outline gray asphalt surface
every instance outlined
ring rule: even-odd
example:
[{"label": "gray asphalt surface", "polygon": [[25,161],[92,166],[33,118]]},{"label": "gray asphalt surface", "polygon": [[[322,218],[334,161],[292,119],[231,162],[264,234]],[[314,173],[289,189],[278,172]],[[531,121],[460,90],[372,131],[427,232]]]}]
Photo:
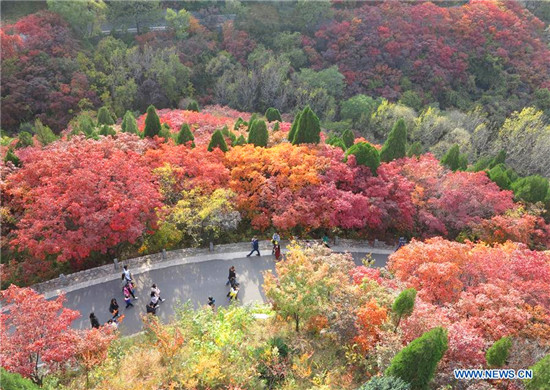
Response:
[{"label": "gray asphalt surface", "polygon": [[[268,255],[259,257],[254,255],[249,258],[241,258],[229,260],[214,260],[189,264],[185,264],[146,272],[133,276],[137,285],[136,292],[137,300],[132,300],[134,307],[125,308],[121,281],[117,280],[95,285],[67,293],[65,307],[77,310],[83,315],[72,324],[75,329],[83,329],[90,328],[89,313],[94,311],[101,324],[106,322],[111,316],[108,310],[111,298],[115,298],[120,306],[120,313],[126,315],[119,329],[124,336],[136,333],[142,330],[141,314],[145,313],[145,307],[150,299],[150,287],[155,282],[161,291],[161,297],[166,299],[157,310],[157,316],[165,323],[171,321],[174,317],[174,309],[180,304],[189,300],[195,307],[206,305],[208,296],[213,296],[216,301],[216,306],[228,306],[226,295],[230,288],[226,285],[229,267],[233,264],[236,268],[237,280],[240,284],[239,301],[243,303],[263,302],[265,298],[262,290],[263,278],[262,271],[275,270],[274,256]],[[388,255],[380,254],[374,254],[375,266],[380,267],[385,266]],[[352,253],[355,263],[360,265],[365,253]]]}]

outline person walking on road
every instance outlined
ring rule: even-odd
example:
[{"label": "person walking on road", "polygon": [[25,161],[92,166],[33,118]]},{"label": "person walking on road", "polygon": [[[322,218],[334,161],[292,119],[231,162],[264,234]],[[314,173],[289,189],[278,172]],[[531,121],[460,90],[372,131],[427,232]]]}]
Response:
[{"label": "person walking on road", "polygon": [[126,309],[129,307],[133,307],[133,305],[131,302],[131,298],[130,289],[128,285],[126,285],[123,289],[124,296],[124,300],[126,304]]},{"label": "person walking on road", "polygon": [[128,287],[130,294],[133,298],[137,300],[134,293],[135,287],[135,285],[133,281],[132,276],[129,270],[127,265],[126,264],[123,268],[122,279],[124,287]]},{"label": "person walking on road", "polygon": [[161,298],[160,293],[160,289],[158,288],[156,284],[153,284],[151,288],[151,293],[152,293],[157,297],[159,302],[161,303],[165,301],[165,299]]},{"label": "person walking on road", "polygon": [[211,296],[208,297],[208,302],[207,304],[211,307],[212,311],[215,311],[215,299]]},{"label": "person walking on road", "polygon": [[232,281],[232,280],[236,282],[236,273],[235,266],[231,266],[229,269],[228,281],[226,282],[226,286],[233,282]]},{"label": "person walking on road", "polygon": [[273,245],[272,251],[272,255],[275,254],[275,248],[280,242],[280,235],[276,232],[275,232],[272,237],[272,241],[271,241]]},{"label": "person walking on road", "polygon": [[115,298],[112,298],[109,308],[109,312],[110,312],[112,316],[111,318],[114,319],[119,316],[119,306]]},{"label": "person walking on road", "polygon": [[146,306],[146,310],[147,314],[157,315],[156,314],[156,306],[154,306],[150,301]]},{"label": "person walking on road", "polygon": [[281,256],[281,250],[280,245],[278,242],[275,246],[274,251],[274,253],[276,261],[280,261],[279,260]]},{"label": "person walking on road", "polygon": [[92,328],[96,328],[96,329],[100,327],[99,321],[98,320],[93,311],[89,316],[91,323]]},{"label": "person walking on road", "polygon": [[160,303],[160,301],[158,297],[156,296],[154,292],[151,292],[150,297],[150,304],[156,309]]},{"label": "person walking on road", "polygon": [[238,297],[239,288],[239,284],[237,283],[233,284],[232,285],[229,292],[228,292],[227,296],[230,302],[232,302],[237,301]]},{"label": "person walking on road", "polygon": [[251,253],[257,252],[257,256],[261,256],[259,250],[259,242],[257,238],[255,237],[253,237],[251,243],[252,247],[252,251],[246,256],[249,257],[253,254]]}]

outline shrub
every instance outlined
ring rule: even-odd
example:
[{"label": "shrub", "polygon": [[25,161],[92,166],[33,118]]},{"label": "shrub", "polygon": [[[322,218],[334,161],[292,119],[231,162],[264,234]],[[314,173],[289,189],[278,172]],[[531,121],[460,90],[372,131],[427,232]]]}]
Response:
[{"label": "shrub", "polygon": [[253,113],[250,118],[248,122],[247,132],[249,132],[251,129],[251,127],[254,121],[257,120],[257,114],[255,113]]},{"label": "shrub", "polygon": [[8,150],[4,158],[5,163],[6,162],[10,161],[11,162],[16,166],[21,166],[21,162],[19,158],[13,153],[12,149],[8,149]]},{"label": "shrub", "polygon": [[216,130],[213,134],[209,144],[208,147],[208,151],[212,151],[215,147],[217,147],[225,153],[228,149],[225,139],[221,131],[220,130]]},{"label": "shrub", "polygon": [[525,177],[518,180],[512,184],[512,189],[516,198],[527,202],[535,203],[540,201],[544,201],[546,197],[548,192],[549,184],[548,179],[537,175]]},{"label": "shrub", "polygon": [[488,364],[493,367],[500,367],[504,366],[509,355],[509,351],[512,345],[511,339],[508,337],[503,337],[497,341],[487,350],[486,355],[486,359]]},{"label": "shrub", "polygon": [[110,136],[108,135],[114,136],[116,135],[116,131],[110,126],[105,124],[101,126],[101,128],[99,134],[103,136]]},{"label": "shrub", "polygon": [[326,143],[335,147],[339,147],[344,151],[346,151],[347,148],[344,141],[343,142],[342,138],[335,136],[334,136],[327,139]]},{"label": "shrub", "polygon": [[382,148],[380,155],[381,161],[388,162],[401,158],[406,156],[407,135],[407,131],[405,123],[403,119],[399,119],[395,124],[389,134],[387,139]]},{"label": "shrub", "polygon": [[345,130],[342,135],[342,139],[345,145],[346,149],[350,147],[354,144],[355,138],[354,132],[348,129],[349,130]]},{"label": "shrub", "polygon": [[191,111],[200,112],[199,106],[197,102],[198,101],[192,100],[188,103],[187,110]]},{"label": "shrub", "polygon": [[245,124],[246,122],[240,117],[238,117],[237,121],[236,121],[234,126],[234,130],[238,130],[240,127],[240,126]]},{"label": "shrub", "polygon": [[490,179],[496,183],[501,189],[505,190],[509,190],[511,185],[511,181],[508,176],[506,168],[504,164],[498,164],[488,171],[488,175]]},{"label": "shrub", "polygon": [[124,116],[122,121],[121,128],[122,132],[124,132],[134,134],[138,134],[138,128],[136,120],[134,116],[131,111],[127,111]]},{"label": "shrub", "polygon": [[399,378],[390,376],[384,376],[382,377],[374,377],[368,382],[364,384],[356,390],[408,390],[411,388],[410,385]]},{"label": "shrub", "polygon": [[364,142],[358,142],[350,147],[346,152],[346,156],[352,154],[355,156],[357,164],[363,165],[369,167],[374,175],[376,175],[376,172],[380,164],[380,159],[379,152],[373,146],[368,143]]},{"label": "shrub", "polygon": [[278,121],[282,121],[282,118],[280,113],[278,109],[274,108],[268,108],[266,111],[265,116],[268,122]]},{"label": "shrub", "polygon": [[188,124],[187,123],[183,123],[180,128],[180,130],[177,136],[176,140],[176,144],[180,145],[183,144],[187,144],[188,142],[192,142],[191,146],[193,147],[195,146],[194,141],[194,136]]},{"label": "shrub", "polygon": [[456,144],[454,144],[443,157],[441,161],[442,164],[447,167],[453,171],[456,171],[459,167],[459,163],[460,153],[459,146]]},{"label": "shrub", "polygon": [[447,331],[441,327],[437,327],[425,333],[420,337],[412,341],[395,356],[387,370],[385,371],[385,375],[398,377],[411,384],[411,390],[421,390],[429,388],[429,384],[433,377],[438,363],[448,348],[448,342]]},{"label": "shrub", "polygon": [[407,316],[412,314],[414,308],[415,300],[417,292],[414,288],[410,288],[401,292],[395,300],[392,306],[392,310],[398,317],[396,328],[398,327],[401,320],[403,316]]},{"label": "shrub", "polygon": [[276,347],[278,348],[279,354],[282,358],[286,358],[288,356],[290,351],[288,346],[285,342],[281,337],[274,337],[270,339],[268,344],[271,348]]},{"label": "shrub", "polygon": [[160,137],[164,138],[165,142],[169,142],[167,141],[172,138],[172,135],[169,124],[164,123],[161,125],[161,129],[158,135]]},{"label": "shrub", "polygon": [[160,121],[155,108],[153,105],[150,105],[147,110],[147,116],[145,122],[144,137],[153,137],[160,134],[161,126]]},{"label": "shrub", "polygon": [[297,113],[296,117],[295,117],[288,135],[288,140],[292,143],[294,139],[298,125],[302,112],[301,111]]},{"label": "shrub", "polygon": [[267,146],[269,136],[266,124],[263,120],[255,120],[252,125],[249,134],[248,139],[248,143],[256,146],[265,147]]},{"label": "shrub", "polygon": [[1,367],[0,368],[0,375],[1,379],[0,382],[3,389],[10,390],[36,390],[41,389],[30,380],[21,376],[20,374],[10,372]]},{"label": "shrub", "polygon": [[18,141],[15,146],[16,149],[19,149],[24,148],[29,146],[33,146],[33,144],[34,144],[32,135],[28,132],[27,131],[23,131],[19,133],[18,137]]},{"label": "shrub", "polygon": [[235,143],[231,146],[241,146],[245,144],[247,142],[242,134],[236,139]]},{"label": "shrub", "polygon": [[295,135],[292,141],[294,145],[308,143],[318,144],[320,141],[320,124],[319,119],[311,109],[307,105],[301,115],[297,126]]},{"label": "shrub", "polygon": [[39,141],[42,146],[47,145],[57,140],[57,136],[53,132],[48,126],[43,125],[40,119],[36,119],[35,124],[33,130],[36,135],[37,140]]},{"label": "shrub", "polygon": [[421,143],[417,141],[418,142],[414,142],[409,148],[407,152],[407,156],[410,157],[417,156],[421,156],[423,152],[423,149]]},{"label": "shrub", "polygon": [[526,382],[526,390],[550,390],[550,354],[548,354],[531,367],[530,368],[533,372],[533,378],[527,381]]},{"label": "shrub", "polygon": [[106,125],[111,126],[109,125],[114,125],[114,121],[109,111],[106,107],[101,107],[98,112],[98,117],[97,122],[98,126]]}]

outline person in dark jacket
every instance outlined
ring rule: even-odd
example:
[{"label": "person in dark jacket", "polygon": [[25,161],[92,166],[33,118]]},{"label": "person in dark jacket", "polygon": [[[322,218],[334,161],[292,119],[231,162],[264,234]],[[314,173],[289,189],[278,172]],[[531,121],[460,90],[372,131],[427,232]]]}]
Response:
[{"label": "person in dark jacket", "polygon": [[119,316],[119,306],[115,298],[114,297],[111,301],[109,308],[109,312],[111,313],[112,317],[112,319],[114,319]]},{"label": "person in dark jacket", "polygon": [[91,312],[89,317],[90,319],[92,328],[99,328],[100,326],[99,322],[97,318],[94,313],[95,312]]},{"label": "person in dark jacket", "polygon": [[251,253],[257,252],[257,256],[261,256],[259,250],[259,242],[257,238],[255,237],[253,237],[251,242],[252,246],[252,251],[246,256],[249,257],[253,254]]},{"label": "person in dark jacket", "polygon": [[228,281],[226,282],[226,286],[233,282],[231,281],[234,280],[236,281],[236,271],[235,266],[231,266],[229,269]]}]

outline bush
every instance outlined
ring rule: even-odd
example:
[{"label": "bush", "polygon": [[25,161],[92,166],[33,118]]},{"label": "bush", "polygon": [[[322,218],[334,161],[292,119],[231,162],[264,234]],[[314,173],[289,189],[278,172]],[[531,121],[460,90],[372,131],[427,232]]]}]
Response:
[{"label": "bush", "polygon": [[19,158],[13,153],[12,149],[8,149],[8,150],[4,158],[5,163],[6,162],[10,161],[11,162],[16,166],[18,167],[21,166],[21,163]]},{"label": "bush", "polygon": [[441,160],[442,164],[453,171],[462,170],[466,170],[468,162],[467,158],[465,154],[460,154],[460,150],[459,145],[455,144],[448,151]]},{"label": "bush", "polygon": [[245,144],[247,142],[242,134],[236,139],[235,143],[231,146],[241,146]]},{"label": "bush", "polygon": [[395,356],[387,370],[385,371],[385,375],[398,377],[411,384],[411,390],[421,390],[429,388],[429,384],[433,377],[438,363],[448,348],[448,342],[447,331],[441,327],[437,327],[425,333],[420,337],[412,341]]},{"label": "bush", "polygon": [[192,142],[191,146],[193,147],[195,146],[194,141],[194,136],[188,124],[187,123],[183,123],[180,128],[180,130],[177,136],[176,140],[176,144],[180,145],[183,144],[187,144],[188,142]]},{"label": "bush", "polygon": [[516,198],[527,202],[534,203],[545,200],[548,192],[549,184],[548,179],[537,175],[533,175],[519,179],[512,184],[512,189]]},{"label": "bush", "polygon": [[407,156],[410,157],[417,156],[421,156],[423,153],[423,149],[421,143],[417,141],[418,142],[414,142],[409,148],[407,152]]},{"label": "bush", "polygon": [[407,135],[407,131],[405,123],[403,119],[399,119],[395,124],[389,134],[387,139],[382,148],[380,155],[381,161],[385,162],[389,162],[406,156]]},{"label": "bush", "polygon": [[147,116],[145,122],[144,136],[152,138],[160,133],[161,127],[160,120],[157,114],[155,107],[152,105],[150,105],[147,110]]},{"label": "bush", "polygon": [[168,124],[164,123],[161,125],[161,129],[158,135],[160,137],[164,138],[165,142],[169,142],[167,141],[172,138],[172,133]]},{"label": "bush", "polygon": [[504,164],[498,164],[488,171],[488,175],[490,179],[496,183],[501,189],[505,190],[509,190],[511,186],[511,180],[508,176],[506,168]]},{"label": "bush", "polygon": [[110,136],[108,135],[114,136],[116,135],[116,131],[110,126],[105,124],[101,126],[101,128],[99,134],[103,136]]},{"label": "bush", "polygon": [[9,390],[37,390],[40,388],[30,380],[21,376],[20,374],[10,372],[0,367],[0,382],[2,389]]},{"label": "bush", "polygon": [[188,105],[187,108],[187,110],[192,111],[200,112],[198,102],[194,100],[191,100]]},{"label": "bush", "polygon": [[350,147],[354,144],[355,138],[354,132],[348,129],[349,130],[344,131],[342,135],[342,139],[345,145],[346,149]]},{"label": "bush", "polygon": [[123,119],[121,126],[121,131],[124,132],[134,134],[138,134],[138,129],[136,120],[134,116],[131,111],[127,111],[124,116]]},{"label": "bush", "polygon": [[294,139],[297,130],[298,124],[302,113],[300,110],[295,117],[288,135],[288,140],[292,143]]},{"label": "bush", "polygon": [[410,385],[399,378],[390,376],[384,376],[382,377],[375,377],[357,389],[358,390],[408,390],[412,387]]},{"label": "bush", "polygon": [[15,146],[16,149],[19,149],[24,148],[29,146],[33,146],[33,144],[34,144],[32,135],[28,132],[27,131],[23,131],[18,134],[18,141]]},{"label": "bush", "polygon": [[256,113],[253,113],[250,118],[248,122],[248,126],[246,131],[249,132],[254,121],[258,119]]},{"label": "bush", "polygon": [[276,347],[278,348],[279,354],[282,358],[284,358],[288,357],[290,351],[288,346],[285,342],[281,337],[274,337],[270,339],[268,343],[271,348]]},{"label": "bush", "polygon": [[380,103],[379,101],[365,95],[357,95],[341,103],[340,117],[344,120],[351,120],[354,125],[356,125],[360,122],[367,122],[371,115],[376,109]]},{"label": "bush", "polygon": [[500,367],[504,366],[509,355],[509,351],[512,345],[511,339],[508,337],[503,337],[497,341],[487,350],[486,355],[486,359],[489,366],[494,367]]},{"label": "bush", "polygon": [[237,121],[236,121],[234,126],[234,130],[238,130],[239,129],[241,125],[245,125],[246,122],[240,117],[238,117]]},{"label": "bush", "polygon": [[392,310],[394,314],[398,316],[398,320],[396,326],[396,330],[403,316],[407,316],[412,314],[414,308],[415,300],[417,292],[414,288],[410,288],[401,292],[395,300],[392,306]]},{"label": "bush", "polygon": [[282,121],[282,118],[280,113],[278,109],[274,108],[268,108],[265,114],[265,116],[268,122],[278,121]]},{"label": "bush", "polygon": [[109,111],[106,107],[101,107],[98,112],[98,117],[97,121],[98,127],[103,125],[107,125],[109,126],[114,125],[114,121]]},{"label": "bush", "polygon": [[43,125],[40,119],[36,119],[35,124],[33,130],[36,135],[37,140],[39,141],[42,146],[47,145],[57,140],[57,136],[53,132],[48,126]]},{"label": "bush", "polygon": [[248,138],[248,143],[256,146],[265,147],[267,146],[269,136],[266,124],[263,120],[255,120],[252,125]]},{"label": "bush", "polygon": [[533,379],[526,381],[526,390],[550,390],[550,354],[548,354],[534,365],[529,368],[533,371]]},{"label": "bush", "polygon": [[302,113],[298,122],[295,135],[292,141],[294,145],[307,143],[318,144],[320,141],[320,124],[319,119],[311,109],[307,105]]},{"label": "bush", "polygon": [[344,141],[343,142],[342,138],[335,136],[333,136],[328,139],[327,139],[326,143],[335,147],[339,147],[344,151],[346,151],[347,148]]},{"label": "bush", "polygon": [[363,165],[369,167],[375,176],[377,169],[380,164],[380,159],[379,152],[373,146],[368,143],[364,142],[360,142],[353,145],[347,150],[346,155],[348,157],[351,153],[355,156],[357,164]]},{"label": "bush", "polygon": [[221,131],[220,130],[216,130],[213,134],[209,144],[208,147],[208,151],[212,151],[215,147],[217,147],[225,153],[228,149],[225,139]]}]

